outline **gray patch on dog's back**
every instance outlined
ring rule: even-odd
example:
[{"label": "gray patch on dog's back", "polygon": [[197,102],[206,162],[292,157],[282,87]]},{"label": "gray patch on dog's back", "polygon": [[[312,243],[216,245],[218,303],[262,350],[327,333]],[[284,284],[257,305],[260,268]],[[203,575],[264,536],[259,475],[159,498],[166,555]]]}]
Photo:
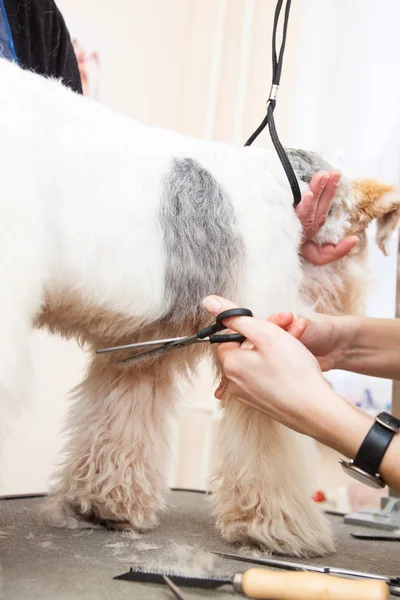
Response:
[{"label": "gray patch on dog's back", "polygon": [[286,149],[287,154],[294,170],[299,179],[304,182],[309,183],[316,172],[323,170],[330,171],[333,167],[324,159],[316,153],[295,149]]},{"label": "gray patch on dog's back", "polygon": [[165,298],[167,315],[171,320],[194,319],[200,314],[202,300],[209,294],[229,294],[235,292],[234,283],[238,281],[245,247],[235,225],[235,212],[232,204],[225,192],[209,172],[193,159],[186,158],[174,161],[171,171],[167,174],[165,184],[160,214],[160,220],[163,232],[166,258],[165,287]]}]

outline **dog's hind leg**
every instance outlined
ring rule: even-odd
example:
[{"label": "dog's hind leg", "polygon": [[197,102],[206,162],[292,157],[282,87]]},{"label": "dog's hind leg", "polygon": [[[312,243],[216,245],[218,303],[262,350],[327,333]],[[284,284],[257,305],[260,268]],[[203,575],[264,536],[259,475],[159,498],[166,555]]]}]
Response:
[{"label": "dog's hind leg", "polygon": [[82,520],[103,524],[110,527],[143,530],[154,527],[157,523],[157,513],[163,508],[168,470],[169,448],[168,441],[169,421],[174,409],[175,391],[174,383],[169,373],[158,365],[157,371],[149,369],[134,373],[122,372],[116,378],[116,370],[111,367],[107,369],[92,365],[88,376],[79,388],[69,417],[68,428],[70,436],[65,464],[58,475],[58,481],[52,497],[45,504],[43,512],[45,521],[53,526],[75,528],[82,526]]},{"label": "dog's hind leg", "polygon": [[231,542],[254,543],[276,553],[299,556],[321,555],[333,550],[333,544],[328,524],[324,516],[312,500],[312,486],[301,437],[259,412],[232,399],[226,399],[220,434],[220,464],[216,477],[217,483],[216,498],[218,519],[217,524],[223,536]]}]

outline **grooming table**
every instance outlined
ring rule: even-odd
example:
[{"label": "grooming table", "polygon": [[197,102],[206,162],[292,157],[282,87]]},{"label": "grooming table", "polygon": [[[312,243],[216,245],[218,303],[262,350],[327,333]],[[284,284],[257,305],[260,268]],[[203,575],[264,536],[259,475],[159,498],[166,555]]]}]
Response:
[{"label": "grooming table", "polygon": [[[170,492],[169,508],[162,517],[159,527],[135,540],[123,537],[120,532],[111,532],[99,529],[89,530],[57,530],[40,524],[37,514],[41,498],[0,499],[0,560],[3,570],[3,588],[0,592],[0,600],[111,600],[147,600],[157,598],[168,600],[173,598],[171,592],[164,586],[115,581],[113,577],[129,570],[130,560],[136,559],[135,565],[149,566],[157,564],[171,541],[197,547],[204,550],[232,551],[232,547],[221,539],[214,525],[209,499],[201,493],[185,491]],[[400,542],[361,541],[350,538],[350,532],[360,532],[365,533],[365,529],[343,524],[343,517],[330,516],[336,539],[337,552],[331,556],[315,559],[310,562],[387,575],[400,575]],[[185,589],[188,599],[213,598],[222,599],[234,597],[232,590],[229,586],[213,592]],[[221,575],[229,575],[247,568],[245,564],[216,557],[213,573]]]}]

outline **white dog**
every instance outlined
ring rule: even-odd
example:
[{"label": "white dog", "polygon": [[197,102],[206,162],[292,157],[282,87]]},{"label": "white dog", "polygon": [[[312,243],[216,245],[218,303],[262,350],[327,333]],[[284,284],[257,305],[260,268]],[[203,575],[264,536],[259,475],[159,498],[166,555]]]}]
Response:
[{"label": "white dog", "polygon": [[[363,239],[349,257],[325,267],[302,266],[298,254],[302,228],[293,210],[290,190],[275,151],[199,141],[171,132],[148,128],[68,90],[58,83],[25,71],[0,59],[0,248],[0,390],[2,411],[26,392],[29,334],[34,326],[44,327],[63,336],[80,340],[92,350],[86,377],[76,391],[76,398],[69,416],[66,458],[48,508],[48,520],[56,526],[78,527],[82,520],[141,530],[156,526],[158,511],[163,507],[168,461],[169,422],[176,408],[176,380],[191,371],[200,357],[198,346],[121,367],[113,363],[124,355],[94,355],[95,348],[193,333],[210,321],[200,306],[204,297],[213,292],[228,297],[263,318],[276,311],[304,312],[312,306],[333,313],[360,310],[366,278],[366,246],[364,229],[373,218],[378,218],[379,243],[381,247],[399,220],[400,198],[386,186],[375,183],[342,181],[329,219],[318,235],[318,241],[335,243],[346,234],[357,232]],[[311,500],[311,481],[302,455],[300,437],[261,414],[230,401],[222,417],[220,459],[216,500],[219,530],[227,540],[257,542],[276,552],[302,555],[328,552],[333,546],[327,522]],[[304,190],[313,173],[326,165],[316,155],[293,151],[289,153]]]}]

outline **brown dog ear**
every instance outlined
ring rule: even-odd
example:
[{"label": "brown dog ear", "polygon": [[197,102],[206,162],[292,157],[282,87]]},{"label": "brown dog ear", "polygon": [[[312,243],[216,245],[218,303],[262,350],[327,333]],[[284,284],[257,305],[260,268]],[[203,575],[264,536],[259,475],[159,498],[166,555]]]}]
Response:
[{"label": "brown dog ear", "polygon": [[400,194],[397,192],[392,192],[385,195],[386,203],[387,201],[389,207],[392,206],[392,209],[378,219],[377,224],[376,242],[379,248],[381,249],[385,256],[388,254],[388,242],[390,237],[397,228],[400,221]]},{"label": "brown dog ear", "polygon": [[387,243],[391,235],[396,229],[400,221],[400,192],[393,186],[387,185],[372,179],[366,179],[352,183],[356,192],[357,209],[357,225],[363,230],[373,219],[377,219],[377,226],[376,243],[383,253],[387,256]]}]

